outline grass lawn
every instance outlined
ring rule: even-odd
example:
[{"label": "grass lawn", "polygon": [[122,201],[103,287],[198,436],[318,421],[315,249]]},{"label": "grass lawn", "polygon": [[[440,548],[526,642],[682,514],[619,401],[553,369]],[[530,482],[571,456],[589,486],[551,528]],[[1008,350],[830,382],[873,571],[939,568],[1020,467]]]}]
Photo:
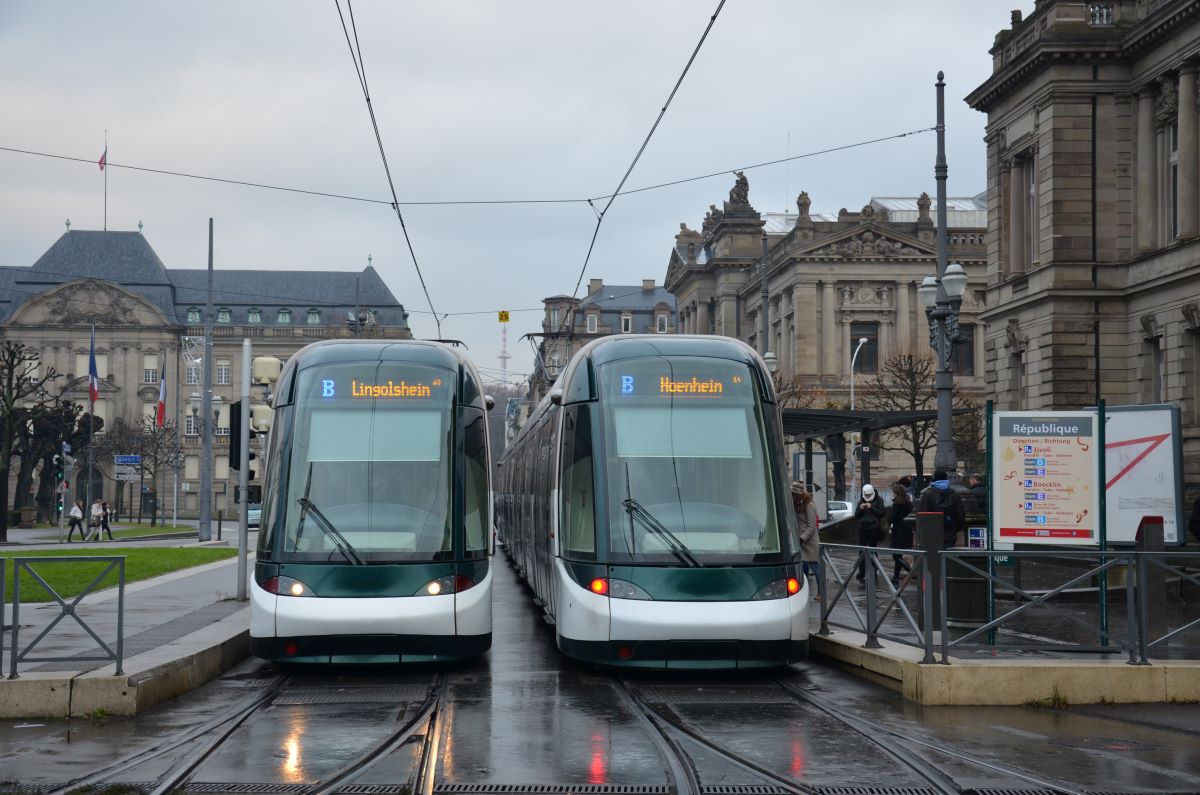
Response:
[{"label": "grass lawn", "polygon": [[[126,582],[130,583],[175,571],[234,557],[238,550],[230,548],[168,548],[164,547],[140,548],[83,549],[8,551],[0,552],[0,562],[5,568],[5,601],[11,601],[15,565],[8,560],[14,557],[82,557],[94,555],[120,555],[126,557]],[[65,598],[78,595],[108,564],[104,562],[88,563],[33,563],[32,568]],[[51,595],[23,570],[21,603],[52,601]],[[115,568],[96,589],[114,586],[119,582]]]}]

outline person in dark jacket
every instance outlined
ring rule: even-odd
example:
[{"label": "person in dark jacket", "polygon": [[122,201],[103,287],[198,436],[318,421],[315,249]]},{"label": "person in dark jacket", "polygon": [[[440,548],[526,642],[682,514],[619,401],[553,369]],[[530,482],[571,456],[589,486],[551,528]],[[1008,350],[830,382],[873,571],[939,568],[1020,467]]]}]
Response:
[{"label": "person in dark jacket", "polygon": [[[899,482],[891,486],[893,498],[889,519],[891,534],[891,547],[898,549],[909,549],[913,547],[914,537],[912,526],[904,520],[911,514],[913,506],[905,487]],[[899,588],[901,571],[910,572],[911,566],[902,554],[893,554],[894,570],[892,581],[895,587]]]},{"label": "person in dark jacket", "polygon": [[[871,484],[865,484],[862,490],[862,496],[858,503],[855,513],[855,517],[858,523],[859,533],[858,542],[860,546],[877,547],[883,535],[883,519],[886,511],[882,499]],[[865,578],[865,571],[860,562],[855,569],[855,575],[858,581],[862,582]]]},{"label": "person in dark jacket", "polygon": [[965,545],[965,513],[962,500],[952,488],[947,473],[943,470],[937,470],[929,487],[922,492],[917,508],[917,513],[937,512],[943,514],[943,539],[945,547],[961,546]]},{"label": "person in dark jacket", "polygon": [[1199,543],[1200,541],[1200,498],[1198,498],[1193,508],[1193,511],[1189,523],[1189,530]]},{"label": "person in dark jacket", "polygon": [[969,481],[969,491],[974,504],[973,508],[974,512],[983,516],[986,525],[988,512],[988,494],[986,485],[983,476],[976,474],[971,474]]}]

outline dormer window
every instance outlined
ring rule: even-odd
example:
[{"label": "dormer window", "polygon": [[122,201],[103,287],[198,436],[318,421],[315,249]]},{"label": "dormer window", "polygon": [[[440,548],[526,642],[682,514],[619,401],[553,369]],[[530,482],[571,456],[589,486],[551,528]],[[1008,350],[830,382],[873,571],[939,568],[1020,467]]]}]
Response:
[{"label": "dormer window", "polygon": [[217,322],[223,323],[227,323],[231,322],[231,310],[225,306],[218,309],[217,316]]},{"label": "dormer window", "polygon": [[598,332],[598,319],[596,315],[587,315],[586,325],[587,333],[594,334]]},{"label": "dormer window", "polygon": [[665,334],[668,330],[668,317],[664,314],[659,314],[656,318],[656,329],[658,334]]},{"label": "dormer window", "polygon": [[306,322],[311,325],[315,325],[320,323],[320,313],[318,309],[313,308],[308,310]]},{"label": "dormer window", "polygon": [[621,316],[621,333],[630,333],[632,329],[632,317],[627,314]]},{"label": "dormer window", "polygon": [[277,323],[283,325],[291,323],[291,313],[290,309],[279,309],[277,315]]},{"label": "dormer window", "polygon": [[187,311],[187,323],[198,323],[202,322],[202,317],[200,308],[196,307],[190,307]]}]

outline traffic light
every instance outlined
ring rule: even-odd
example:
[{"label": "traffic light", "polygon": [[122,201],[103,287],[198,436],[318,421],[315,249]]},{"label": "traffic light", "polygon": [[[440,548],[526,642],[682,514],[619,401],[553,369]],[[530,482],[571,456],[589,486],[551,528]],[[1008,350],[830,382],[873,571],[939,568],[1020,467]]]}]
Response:
[{"label": "traffic light", "polygon": [[[242,425],[242,404],[240,400],[230,404],[229,425],[230,437],[229,450],[229,467],[233,470],[240,470],[241,457]],[[252,439],[261,433],[255,430],[253,420],[248,433],[248,439]],[[252,463],[248,468],[248,478],[252,480],[256,477],[256,472]],[[248,454],[248,461],[253,462],[257,455],[251,450]]]},{"label": "traffic light", "polygon": [[64,479],[64,465],[63,456],[56,454],[53,457],[53,465],[56,485],[61,484]]}]

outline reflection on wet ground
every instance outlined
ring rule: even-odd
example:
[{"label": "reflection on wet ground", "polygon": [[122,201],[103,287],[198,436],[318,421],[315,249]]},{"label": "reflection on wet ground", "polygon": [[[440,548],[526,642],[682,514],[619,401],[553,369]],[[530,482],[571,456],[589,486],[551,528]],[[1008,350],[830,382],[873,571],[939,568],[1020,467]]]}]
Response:
[{"label": "reflection on wet ground", "polygon": [[[443,668],[279,670],[251,660],[194,693],[131,720],[106,717],[69,721],[8,721],[0,726],[0,779],[13,784],[46,785],[81,779],[105,765],[159,745],[169,750],[108,779],[146,788],[213,740],[210,735],[177,745],[171,739],[245,705],[268,686],[280,688],[198,764],[190,779],[199,790],[220,784],[291,788],[323,781],[411,723],[413,735],[354,780],[358,786],[411,787],[419,781],[424,756],[432,760],[432,782],[445,786],[636,787],[655,793],[677,785],[654,730],[671,737],[693,765],[706,791],[787,781],[826,792],[828,788],[904,787],[931,792],[928,770],[936,768],[960,788],[985,787],[1040,792],[1049,785],[1112,792],[1200,792],[1200,708],[1195,705],[1105,706],[1058,709],[919,707],[888,691],[813,661],[779,671],[725,674],[615,673],[574,664],[558,654],[553,633],[502,556],[495,558],[494,647],[481,659]],[[421,711],[444,676],[445,692],[431,724]]]}]

